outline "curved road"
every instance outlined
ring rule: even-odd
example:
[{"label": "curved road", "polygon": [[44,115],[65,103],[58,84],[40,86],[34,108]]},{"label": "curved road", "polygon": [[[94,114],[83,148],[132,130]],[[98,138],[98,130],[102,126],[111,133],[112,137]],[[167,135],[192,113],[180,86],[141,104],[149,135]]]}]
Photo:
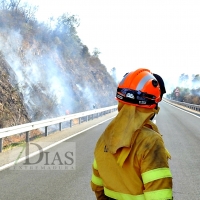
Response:
[{"label": "curved road", "polygon": [[[10,200],[14,199],[18,200],[93,200],[96,198],[90,188],[91,168],[93,160],[93,151],[98,138],[110,121],[108,121],[100,125],[91,129],[64,142],[59,145],[48,150],[50,152],[64,151],[65,147],[71,142],[76,145],[76,170],[13,170],[7,169],[0,172],[0,199],[5,200]],[[200,200],[200,133],[200,118],[194,116],[167,103],[163,102],[160,105],[161,109],[158,116],[156,118],[156,122],[163,136],[167,148],[170,152],[173,159],[169,161],[173,177],[174,189],[174,200]],[[30,161],[38,160],[37,156]]]}]

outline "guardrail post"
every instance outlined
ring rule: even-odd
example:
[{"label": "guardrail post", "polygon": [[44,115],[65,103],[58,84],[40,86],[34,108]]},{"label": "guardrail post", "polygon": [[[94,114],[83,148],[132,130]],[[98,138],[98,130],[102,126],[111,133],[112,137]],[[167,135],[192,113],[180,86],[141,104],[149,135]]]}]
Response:
[{"label": "guardrail post", "polygon": [[48,126],[46,126],[45,129],[45,136],[48,136]]},{"label": "guardrail post", "polygon": [[60,121],[59,126],[59,131],[62,131],[62,123]]},{"label": "guardrail post", "polygon": [[71,128],[73,124],[73,120],[70,120],[70,126]]},{"label": "guardrail post", "polygon": [[79,117],[79,124],[81,124],[81,117]]},{"label": "guardrail post", "polygon": [[[14,135],[23,133],[23,136],[24,134],[26,138],[24,139],[28,145],[31,139],[30,136],[31,130],[35,130],[35,125],[39,127],[37,128],[42,128],[43,132],[43,135],[48,136],[50,129],[48,131],[48,126],[56,125],[57,128],[59,123],[59,126],[60,132],[65,126],[70,127],[68,126],[72,127],[77,122],[76,120],[79,119],[79,123],[81,123],[85,121],[85,120],[88,121],[95,118],[101,117],[107,113],[109,113],[113,111],[113,110],[117,110],[117,108],[112,108],[107,107],[109,108],[102,108],[98,110],[92,110],[81,113],[77,113],[75,120],[76,119],[75,122],[73,118],[74,117],[70,118],[60,117],[57,118],[46,120],[38,122],[30,123],[30,125],[25,125],[27,126],[22,125],[14,127],[10,127],[10,129],[4,133],[4,129],[0,129],[1,138],[0,139],[0,152],[2,152],[4,143],[3,142],[4,138],[11,135],[12,134]],[[9,133],[13,131],[15,133]],[[200,109],[200,106],[198,106],[197,111],[199,107]]]},{"label": "guardrail post", "polygon": [[26,143],[29,143],[29,131],[27,131],[26,134]]},{"label": "guardrail post", "polygon": [[0,138],[0,154],[2,152],[3,146],[3,140],[4,139]]}]

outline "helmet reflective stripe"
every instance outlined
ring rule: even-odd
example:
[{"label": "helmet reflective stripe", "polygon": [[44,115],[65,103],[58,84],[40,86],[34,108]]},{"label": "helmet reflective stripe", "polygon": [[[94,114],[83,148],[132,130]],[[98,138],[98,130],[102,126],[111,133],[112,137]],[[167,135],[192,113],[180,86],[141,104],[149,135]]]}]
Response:
[{"label": "helmet reflective stripe", "polygon": [[142,177],[143,181],[144,184],[160,179],[165,178],[172,177],[172,176],[171,172],[169,168],[159,168],[152,170],[142,173]]},{"label": "helmet reflective stripe", "polygon": [[148,74],[141,79],[137,86],[136,90],[142,90],[145,85],[149,80],[154,79],[155,81],[155,77],[151,74],[150,73]]},{"label": "helmet reflective stripe", "polygon": [[[147,108],[155,108],[158,102],[160,102],[161,98],[161,93],[159,83],[157,80],[150,71],[150,70],[142,68],[137,69],[137,70],[130,72],[124,76],[121,82],[119,83],[116,96],[116,99],[120,102],[131,105],[136,106]],[[128,90],[133,91],[128,94]],[[150,96],[146,95],[151,95],[151,98]]]},{"label": "helmet reflective stripe", "polygon": [[126,73],[123,77],[123,78],[119,84],[123,84],[126,77],[129,73]]}]

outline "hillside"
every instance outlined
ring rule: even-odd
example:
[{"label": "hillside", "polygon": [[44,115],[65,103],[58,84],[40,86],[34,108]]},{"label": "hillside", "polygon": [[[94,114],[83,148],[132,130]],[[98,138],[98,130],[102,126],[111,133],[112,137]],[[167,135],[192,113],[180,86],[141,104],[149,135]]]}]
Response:
[{"label": "hillside", "polygon": [[91,56],[86,45],[82,43],[76,32],[76,28],[79,24],[79,20],[75,16],[71,16],[66,13],[60,16],[56,21],[53,28],[46,24],[37,22],[34,14],[36,10],[26,5],[20,5],[20,1],[15,1],[2,1],[0,4],[0,128],[4,128],[21,124],[45,119],[64,115],[68,112],[73,113],[89,110],[94,107],[99,108],[109,106],[116,104],[115,98],[116,88],[116,83],[98,57],[99,53],[97,48]]},{"label": "hillside", "polygon": [[20,94],[18,90],[11,85],[11,80],[13,84],[14,83],[17,83],[15,78],[15,74],[5,60],[2,54],[0,52],[0,78],[0,128],[2,128],[28,122],[29,120],[27,112],[23,103],[23,99],[21,94]]}]

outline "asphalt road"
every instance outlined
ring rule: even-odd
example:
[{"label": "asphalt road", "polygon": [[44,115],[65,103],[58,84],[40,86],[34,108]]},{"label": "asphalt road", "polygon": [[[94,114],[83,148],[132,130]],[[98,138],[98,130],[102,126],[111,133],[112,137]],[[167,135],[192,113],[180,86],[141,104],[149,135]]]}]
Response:
[{"label": "asphalt road", "polygon": [[[52,163],[56,165],[65,161],[69,164],[69,169],[65,170],[39,169],[41,170],[21,169],[22,164],[16,165],[20,168],[16,170],[7,169],[0,172],[0,200],[10,200],[14,199],[19,200],[92,200],[96,199],[90,188],[91,168],[93,160],[93,151],[97,140],[110,121],[104,123],[74,137],[59,145],[48,150],[44,155],[49,155],[48,160],[44,158],[40,163],[51,163],[50,167],[53,167]],[[189,114],[164,102],[160,104],[161,109],[158,116],[156,118],[156,122],[163,136],[166,147],[171,153],[172,159],[169,161],[171,170],[173,175],[173,182],[174,186],[173,191],[175,200],[200,200],[200,144],[199,146],[200,138],[200,118]],[[70,144],[73,144],[71,150],[75,156],[68,154],[68,158],[62,153],[66,153],[66,147],[70,146]],[[29,160],[33,164],[40,159],[39,155]],[[74,169],[70,168],[72,157]]]},{"label": "asphalt road", "polygon": [[[90,188],[90,182],[92,170],[93,154],[95,144],[98,138],[110,121],[93,128],[87,131],[64,142],[59,145],[48,150],[49,154],[52,152],[59,152],[61,162],[64,162],[64,158],[61,154],[66,151],[66,147],[71,144],[75,144],[75,152],[76,156],[75,171],[69,167],[69,170],[47,170],[27,170],[26,169],[20,170],[15,170],[7,169],[0,172],[0,200],[10,200],[14,199],[19,200],[94,200],[95,198],[94,194]],[[39,155],[30,159],[30,163],[35,163],[39,160]],[[52,155],[49,159],[49,163],[53,162],[52,161]],[[70,165],[70,160],[66,160]],[[45,163],[47,159],[43,159]],[[72,157],[69,153],[69,157],[73,158]],[[59,159],[57,163],[59,165]],[[20,169],[20,164],[18,169]],[[72,150],[73,153],[73,147]]]},{"label": "asphalt road", "polygon": [[173,192],[175,200],[200,200],[200,117],[192,115],[182,110],[163,102],[161,105],[161,109],[157,118],[157,124],[161,133],[163,136],[166,147],[169,151],[172,157],[172,158],[169,162],[173,177]]}]

